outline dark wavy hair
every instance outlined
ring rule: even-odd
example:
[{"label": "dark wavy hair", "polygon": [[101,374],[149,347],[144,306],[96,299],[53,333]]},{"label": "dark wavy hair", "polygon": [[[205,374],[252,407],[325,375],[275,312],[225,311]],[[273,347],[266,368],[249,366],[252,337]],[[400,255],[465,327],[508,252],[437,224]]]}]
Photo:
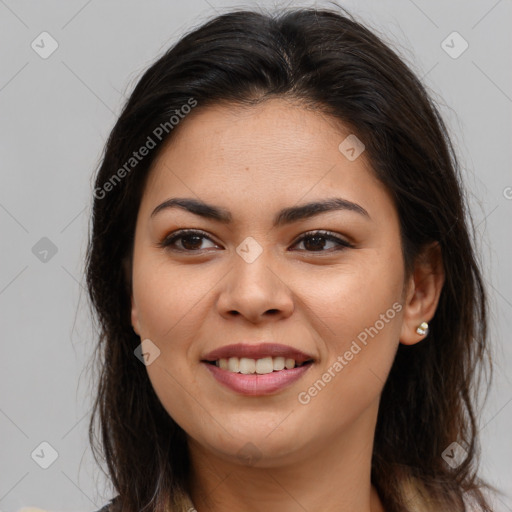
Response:
[{"label": "dark wavy hair", "polygon": [[[145,367],[133,354],[141,340],[132,329],[130,318],[131,258],[136,218],[147,177],[163,144],[174,136],[168,120],[193,99],[196,110],[220,103],[249,107],[276,97],[295,101],[339,120],[365,143],[367,156],[377,178],[390,191],[400,218],[404,269],[409,276],[419,251],[434,240],[440,244],[446,278],[427,340],[411,346],[400,345],[382,393],[374,443],[371,478],[388,512],[416,510],[465,511],[467,496],[480,511],[491,511],[484,490],[495,489],[477,477],[479,449],[476,409],[484,371],[487,385],[492,375],[487,334],[487,299],[475,246],[474,229],[461,180],[460,167],[445,124],[424,85],[384,39],[358,22],[340,6],[331,9],[295,8],[271,12],[239,10],[217,16],[182,37],[144,72],[126,103],[108,139],[96,177],[86,273],[89,296],[99,331],[97,353],[98,386],[89,427],[89,438],[96,461],[107,463],[108,475],[118,495],[115,502],[123,512],[179,510],[180,498],[189,490],[189,460],[185,433],[166,412],[153,390]],[[468,452],[458,467],[452,469],[442,458],[443,451],[455,440]],[[161,137],[152,136],[155,147],[136,163],[130,160],[160,125],[168,127]]]}]

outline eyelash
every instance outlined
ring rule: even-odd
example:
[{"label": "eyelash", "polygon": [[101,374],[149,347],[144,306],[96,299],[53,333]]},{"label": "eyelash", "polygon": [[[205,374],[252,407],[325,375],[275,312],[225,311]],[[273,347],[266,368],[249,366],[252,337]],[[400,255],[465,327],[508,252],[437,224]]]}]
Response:
[{"label": "eyelash", "polygon": [[[168,236],[156,245],[160,248],[163,248],[180,252],[194,253],[204,251],[201,249],[190,250],[184,249],[178,249],[171,246],[175,241],[185,237],[194,235],[202,238],[206,238],[213,242],[207,234],[199,230],[183,229],[185,230],[180,230]],[[328,231],[322,230],[316,230],[304,234],[292,245],[296,245],[308,238],[317,237],[321,237],[339,244],[339,247],[332,250],[305,251],[309,253],[328,253],[354,247],[352,244]]]}]

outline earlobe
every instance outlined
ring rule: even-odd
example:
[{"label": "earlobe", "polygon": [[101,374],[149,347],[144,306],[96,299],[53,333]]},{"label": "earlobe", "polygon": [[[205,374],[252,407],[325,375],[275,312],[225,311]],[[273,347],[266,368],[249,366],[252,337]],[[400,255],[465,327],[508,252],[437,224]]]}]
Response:
[{"label": "earlobe", "polygon": [[126,292],[130,295],[131,305],[131,324],[133,329],[136,334],[140,336],[140,328],[137,309],[134,299],[133,295],[132,284],[132,261],[131,257],[125,257],[122,261],[122,266],[124,274],[125,286]]},{"label": "earlobe", "polygon": [[401,344],[410,345],[418,343],[427,337],[429,330],[428,323],[434,317],[440,297],[445,278],[441,249],[437,241],[425,247],[416,260],[414,269],[409,281],[404,308],[404,312],[400,340]]},{"label": "earlobe", "polygon": [[133,297],[133,293],[131,296],[131,321],[132,327],[135,333],[140,336],[140,329],[138,315],[137,308],[134,301]]},{"label": "earlobe", "polygon": [[137,313],[137,308],[133,300],[133,295],[132,298],[132,308],[131,315],[132,325],[133,329],[138,336],[140,336],[139,321],[139,317]]}]

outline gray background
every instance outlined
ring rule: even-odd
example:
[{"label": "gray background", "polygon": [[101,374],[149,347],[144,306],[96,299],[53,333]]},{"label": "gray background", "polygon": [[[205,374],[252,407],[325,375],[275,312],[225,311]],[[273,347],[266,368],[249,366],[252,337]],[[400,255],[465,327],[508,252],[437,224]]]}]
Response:
[{"label": "gray background", "polygon": [[[156,1],[86,0],[29,2],[24,0],[0,0],[0,160],[1,164],[0,213],[1,240],[0,281],[0,310],[3,357],[0,363],[0,511],[15,511],[30,505],[57,511],[97,510],[112,494],[93,461],[87,440],[87,428],[91,402],[91,372],[86,368],[95,342],[84,289],[83,268],[94,170],[99,162],[103,146],[124,101],[144,69],[187,30],[230,8],[255,4],[220,0]],[[509,495],[496,503],[496,510],[512,511],[512,385],[508,374],[512,366],[512,347],[509,334],[512,327],[512,292],[510,218],[512,213],[511,132],[512,93],[511,46],[512,5],[510,0],[455,1],[397,0],[340,2],[393,45],[431,89],[451,130],[460,156],[471,201],[492,306],[491,329],[497,371],[490,397],[479,419],[482,438],[482,475]],[[30,45],[45,30],[59,43],[56,51],[44,60]],[[441,43],[456,30],[470,45],[457,59],[447,54]],[[58,457],[48,469],[43,469],[30,457],[48,462],[49,450],[37,448],[45,440],[58,452]],[[462,41],[448,39],[452,53],[461,49]],[[322,2],[294,2],[294,5],[326,5]],[[259,5],[271,6],[285,2],[261,1]]]}]

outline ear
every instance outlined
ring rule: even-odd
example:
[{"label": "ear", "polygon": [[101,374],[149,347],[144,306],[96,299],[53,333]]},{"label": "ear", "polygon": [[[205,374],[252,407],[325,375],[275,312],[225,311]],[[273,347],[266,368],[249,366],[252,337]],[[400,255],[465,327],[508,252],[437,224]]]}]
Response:
[{"label": "ear", "polygon": [[135,333],[140,336],[140,324],[138,316],[138,311],[133,296],[133,294],[130,294],[131,298],[131,321],[132,327]]},{"label": "ear", "polygon": [[423,249],[416,259],[414,269],[410,277],[406,288],[403,320],[400,338],[400,342],[405,345],[413,345],[424,339],[426,335],[418,334],[416,330],[422,322],[429,322],[434,316],[439,300],[445,277],[441,249],[438,242],[432,242]]},{"label": "ear", "polygon": [[132,270],[131,257],[127,257],[122,259],[122,265],[125,281],[125,287],[126,293],[130,296],[131,308],[131,321],[132,327],[135,333],[140,336],[140,324],[138,316],[138,311],[134,299],[133,295],[132,278],[131,279]]}]

